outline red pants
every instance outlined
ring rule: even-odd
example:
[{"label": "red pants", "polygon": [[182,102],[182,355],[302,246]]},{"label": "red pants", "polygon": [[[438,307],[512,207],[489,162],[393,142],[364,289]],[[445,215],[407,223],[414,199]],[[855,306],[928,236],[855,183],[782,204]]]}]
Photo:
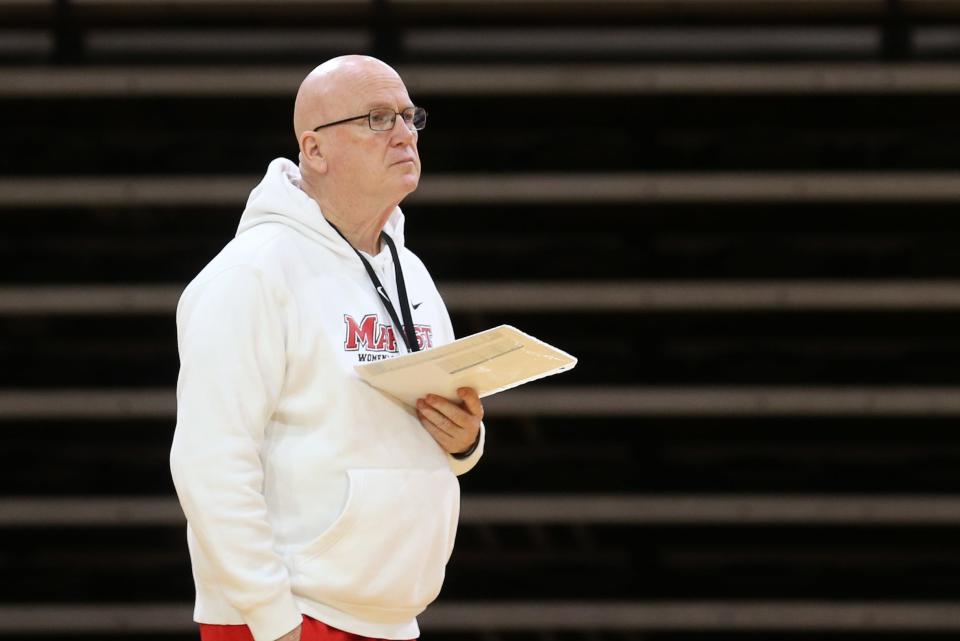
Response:
[{"label": "red pants", "polygon": [[[304,614],[301,632],[301,641],[379,641],[373,639],[333,628]],[[254,641],[253,637],[246,625],[228,625],[208,624],[200,623],[200,629],[201,641]]]}]

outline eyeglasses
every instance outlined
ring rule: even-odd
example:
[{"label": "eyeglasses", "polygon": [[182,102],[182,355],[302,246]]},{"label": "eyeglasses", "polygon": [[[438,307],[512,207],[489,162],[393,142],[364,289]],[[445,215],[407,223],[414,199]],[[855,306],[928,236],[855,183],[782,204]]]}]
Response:
[{"label": "eyeglasses", "polygon": [[371,110],[368,114],[359,115],[318,126],[313,131],[317,131],[323,128],[345,123],[367,117],[370,129],[376,131],[391,131],[394,127],[397,115],[401,116],[405,125],[412,131],[418,131],[425,128],[427,113],[423,107],[411,107],[399,112],[389,108],[379,108]]}]

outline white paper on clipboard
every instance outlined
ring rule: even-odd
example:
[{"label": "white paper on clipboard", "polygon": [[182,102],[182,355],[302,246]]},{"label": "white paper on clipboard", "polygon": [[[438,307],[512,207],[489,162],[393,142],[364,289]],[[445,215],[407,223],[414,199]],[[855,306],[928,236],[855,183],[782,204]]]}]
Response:
[{"label": "white paper on clipboard", "polygon": [[576,365],[576,358],[508,325],[501,326],[465,337],[443,346],[390,359],[356,366],[356,371],[369,384],[413,407],[417,400],[430,393],[458,401],[457,388],[472,387],[483,397],[571,369]]}]

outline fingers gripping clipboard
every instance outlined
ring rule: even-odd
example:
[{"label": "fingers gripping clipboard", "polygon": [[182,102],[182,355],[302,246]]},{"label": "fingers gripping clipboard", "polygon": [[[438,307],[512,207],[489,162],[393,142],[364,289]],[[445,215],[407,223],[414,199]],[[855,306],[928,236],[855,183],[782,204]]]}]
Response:
[{"label": "fingers gripping clipboard", "polygon": [[369,384],[411,406],[415,406],[416,400],[430,393],[457,400],[457,389],[461,387],[474,387],[481,398],[539,379],[572,369],[577,362],[576,358],[508,325],[502,325],[430,350],[412,353],[395,358],[356,366],[356,372]]}]

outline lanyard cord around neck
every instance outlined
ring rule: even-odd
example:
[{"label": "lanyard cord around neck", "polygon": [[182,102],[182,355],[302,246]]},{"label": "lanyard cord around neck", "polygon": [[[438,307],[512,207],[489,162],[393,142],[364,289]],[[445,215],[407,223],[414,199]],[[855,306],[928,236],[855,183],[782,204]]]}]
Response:
[{"label": "lanyard cord around neck", "polygon": [[384,232],[379,236],[387,243],[393,259],[400,306],[403,317],[403,324],[401,324],[396,311],[382,284],[369,261],[351,244],[338,228],[331,223],[331,225],[355,252],[360,259],[375,289],[379,295],[390,317],[394,327],[406,346],[408,352],[416,352],[420,350],[412,318],[412,314],[406,290],[399,257],[395,242]]}]

